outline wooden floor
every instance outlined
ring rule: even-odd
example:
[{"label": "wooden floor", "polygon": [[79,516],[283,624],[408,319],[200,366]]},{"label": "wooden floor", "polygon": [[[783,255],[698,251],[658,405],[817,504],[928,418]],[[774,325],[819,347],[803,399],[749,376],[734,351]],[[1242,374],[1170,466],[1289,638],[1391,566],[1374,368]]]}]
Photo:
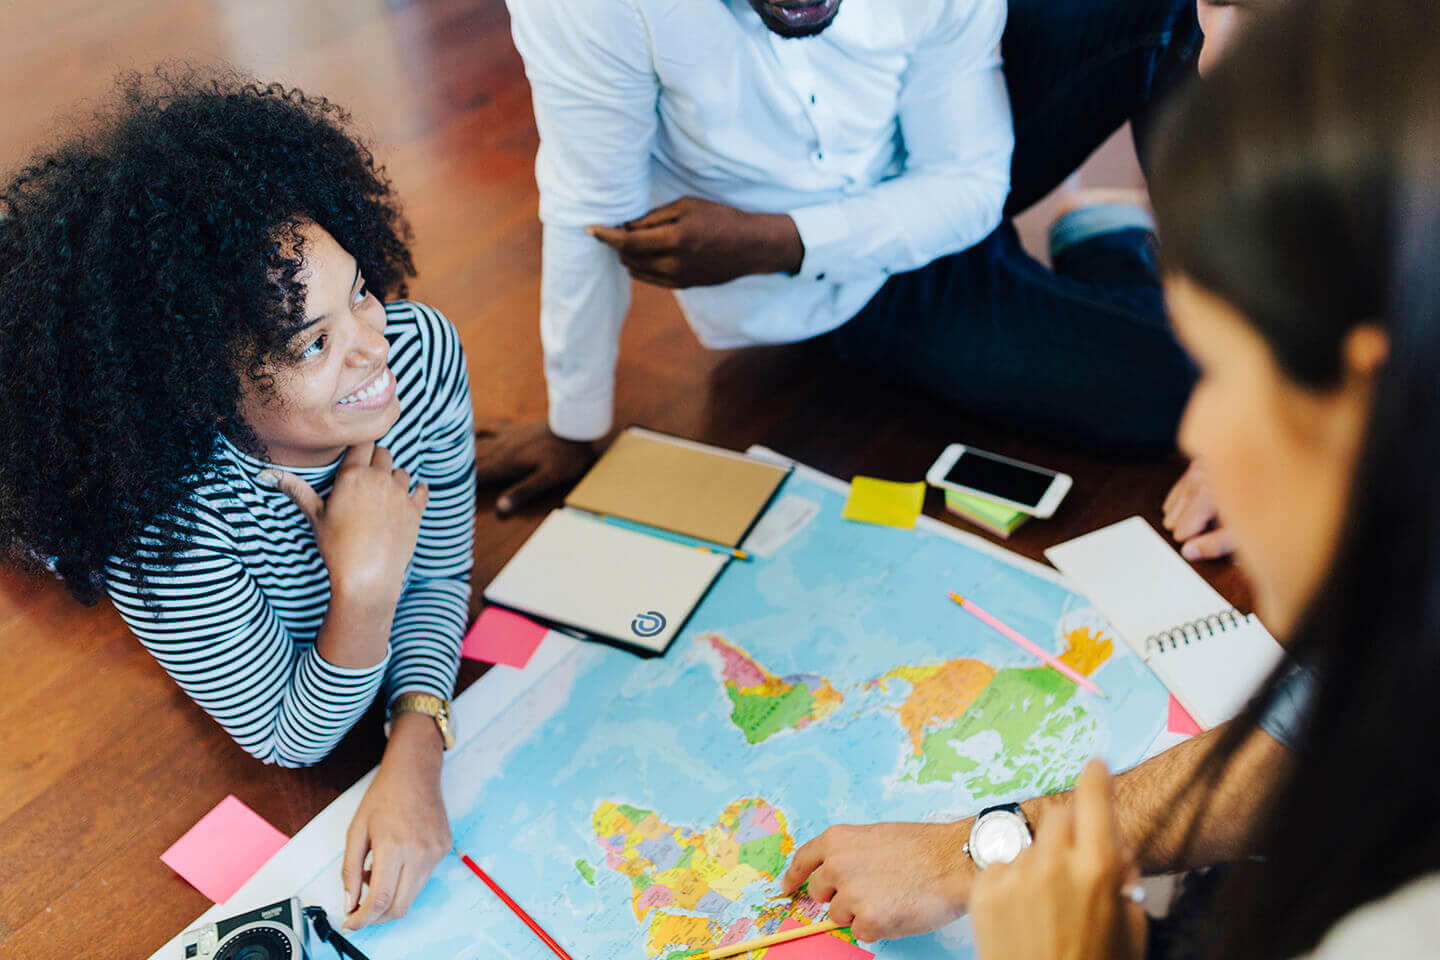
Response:
[{"label": "wooden floor", "polygon": [[[225,59],[265,79],[300,85],[350,107],[390,170],[415,226],[420,276],[413,295],[442,309],[460,328],[469,357],[477,414],[537,418],[545,409],[538,331],[539,241],[532,163],[536,140],[522,66],[512,47],[503,0],[0,0],[0,169],[7,173],[58,133],[57,114],[84,115],[83,99],[102,96],[118,68],[143,69],[164,58]],[[74,604],[56,583],[0,574],[0,653],[7,668],[0,693],[0,958],[147,956],[209,905],[159,861],[160,853],[226,794],[234,793],[283,831],[293,833],[375,762],[381,741],[377,716],[368,717],[324,765],[299,772],[263,766],[243,753],[183,695],[131,636],[107,603],[91,609]],[[937,408],[921,396],[858,379],[813,345],[711,353],[697,346],[667,292],[640,286],[623,340],[617,423],[635,422],[733,447],[761,442],[843,478],[859,472],[895,479],[916,480],[945,443],[960,439],[1072,472],[1077,484],[1057,519],[1026,528],[1013,545],[1031,558],[1054,542],[1138,512],[1158,523],[1158,506],[1181,461],[1119,464],[1027,439]],[[502,524],[493,515],[493,494],[483,494],[478,524],[476,582],[487,583],[552,503]],[[1225,593],[1245,605],[1248,593],[1232,568],[1214,564],[1204,571]],[[479,674],[467,663],[462,686]],[[943,515],[932,492],[929,513]]]}]

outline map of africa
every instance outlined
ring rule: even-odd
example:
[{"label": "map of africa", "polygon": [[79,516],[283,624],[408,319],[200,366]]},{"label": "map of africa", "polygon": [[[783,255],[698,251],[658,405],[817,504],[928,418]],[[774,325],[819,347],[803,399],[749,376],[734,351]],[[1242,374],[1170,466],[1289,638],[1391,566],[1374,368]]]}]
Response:
[{"label": "map of africa", "polygon": [[[472,856],[575,957],[590,960],[672,959],[823,918],[822,904],[778,897],[778,881],[796,848],[832,823],[952,819],[989,805],[1065,788],[1092,754],[1121,769],[1142,760],[1165,726],[1168,693],[1095,611],[1050,571],[928,521],[912,532],[844,521],[844,485],[799,467],[770,511],[799,507],[815,514],[772,554],[730,564],[665,657],[646,660],[600,645],[576,644],[542,671],[481,729],[470,730],[446,764],[446,794],[456,846]],[[546,947],[453,857],[446,857],[405,919],[359,932],[352,939],[374,960],[552,956]],[[1100,699],[1044,666],[947,599],[955,589],[1093,679],[1109,696]],[[857,958],[972,957],[969,927],[963,920],[931,936],[846,947]],[[331,863],[310,884],[333,884]]]}]

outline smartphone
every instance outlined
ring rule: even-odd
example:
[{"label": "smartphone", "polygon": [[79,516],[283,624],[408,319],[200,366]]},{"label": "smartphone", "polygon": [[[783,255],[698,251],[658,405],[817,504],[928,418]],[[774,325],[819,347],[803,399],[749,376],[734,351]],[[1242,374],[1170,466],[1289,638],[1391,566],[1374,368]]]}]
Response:
[{"label": "smartphone", "polygon": [[975,495],[1005,504],[1038,518],[1051,518],[1073,483],[1071,476],[960,444],[949,445],[927,472],[926,479],[933,486]]}]

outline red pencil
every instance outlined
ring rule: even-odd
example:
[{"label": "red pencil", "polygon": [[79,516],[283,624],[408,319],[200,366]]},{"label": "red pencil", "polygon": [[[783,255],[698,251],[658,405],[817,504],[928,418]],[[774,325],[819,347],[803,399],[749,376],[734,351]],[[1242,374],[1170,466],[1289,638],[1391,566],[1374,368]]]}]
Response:
[{"label": "red pencil", "polygon": [[552,938],[470,857],[457,849],[455,851],[470,870],[477,875],[506,906],[511,910],[562,960],[573,960],[567,952]]}]

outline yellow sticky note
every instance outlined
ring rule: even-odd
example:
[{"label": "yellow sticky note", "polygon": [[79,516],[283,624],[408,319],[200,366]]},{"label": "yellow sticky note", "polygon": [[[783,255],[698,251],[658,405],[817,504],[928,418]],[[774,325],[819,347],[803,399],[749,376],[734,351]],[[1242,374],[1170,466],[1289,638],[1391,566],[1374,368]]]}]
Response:
[{"label": "yellow sticky note", "polygon": [[912,530],[923,507],[925,488],[924,482],[899,483],[861,476],[852,478],[851,491],[843,512],[846,519]]}]

